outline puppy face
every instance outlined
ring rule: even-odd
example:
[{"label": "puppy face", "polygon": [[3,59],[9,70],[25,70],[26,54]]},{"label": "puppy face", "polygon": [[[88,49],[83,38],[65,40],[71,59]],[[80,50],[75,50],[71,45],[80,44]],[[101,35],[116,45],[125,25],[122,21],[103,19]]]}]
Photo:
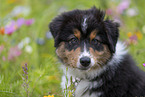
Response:
[{"label": "puppy face", "polygon": [[118,31],[118,25],[110,20],[104,20],[104,16],[105,16],[104,12],[99,10],[94,7],[88,10],[75,10],[68,12],[62,14],[54,19],[50,24],[50,30],[55,40],[56,53],[59,58],[66,66],[82,70],[88,70],[97,69],[101,68],[108,62],[115,51],[115,48],[118,37],[119,36]]}]

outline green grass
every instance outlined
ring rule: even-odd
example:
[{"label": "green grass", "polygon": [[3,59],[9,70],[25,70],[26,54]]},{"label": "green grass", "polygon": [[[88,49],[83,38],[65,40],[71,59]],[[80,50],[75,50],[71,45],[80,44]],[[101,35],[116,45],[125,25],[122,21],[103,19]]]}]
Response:
[{"label": "green grass", "polygon": [[[42,97],[50,94],[50,95],[54,94],[55,97],[61,97],[63,94],[60,85],[62,72],[59,68],[60,63],[58,63],[57,58],[55,55],[55,48],[53,47],[54,43],[53,39],[47,39],[46,37],[46,33],[49,29],[48,30],[48,25],[52,19],[63,11],[67,11],[72,10],[77,8],[80,9],[86,9],[91,7],[95,5],[97,7],[104,9],[109,8],[112,6],[118,6],[116,5],[120,2],[119,1],[115,3],[108,2],[112,0],[89,0],[34,0],[15,0],[12,4],[7,2],[11,0],[0,0],[0,28],[6,25],[6,21],[9,19],[17,20],[19,18],[23,17],[26,19],[34,18],[35,19],[35,23],[28,27],[27,26],[23,26],[18,30],[15,32],[10,36],[6,35],[1,35],[0,33],[0,45],[4,45],[5,47],[1,54],[0,55],[0,97],[26,97],[26,93],[24,87],[22,86],[23,82],[22,78],[23,72],[22,65],[23,67],[25,63],[28,63],[28,80],[30,81],[29,86],[29,96],[32,97]],[[134,32],[136,29],[142,32],[143,38],[142,40],[139,40],[137,45],[130,45],[129,47],[131,55],[133,55],[134,59],[136,60],[138,65],[141,69],[145,71],[145,67],[141,64],[145,63],[145,44],[144,46],[145,39],[145,35],[142,30],[143,25],[144,27],[145,16],[144,18],[145,13],[143,9],[145,8],[144,4],[145,2],[144,0],[136,2],[137,1],[133,0],[131,3],[131,7],[136,7],[138,10],[138,15],[134,17],[129,17],[125,15],[122,15],[121,18],[122,19],[124,24],[120,29],[120,39],[124,41],[128,38],[127,36],[127,32]],[[28,37],[32,40],[29,44],[32,48],[33,50],[31,54],[27,53],[23,47],[21,56],[16,57],[16,59],[11,61],[8,60],[4,61],[2,59],[3,56],[8,57],[8,52],[10,48],[17,45],[23,38]],[[27,16],[20,15],[12,18],[8,18],[9,14],[15,6],[19,6],[17,5],[26,6],[30,6],[31,10],[30,14]],[[46,41],[44,45],[40,45],[36,43],[37,38],[42,38]]]}]

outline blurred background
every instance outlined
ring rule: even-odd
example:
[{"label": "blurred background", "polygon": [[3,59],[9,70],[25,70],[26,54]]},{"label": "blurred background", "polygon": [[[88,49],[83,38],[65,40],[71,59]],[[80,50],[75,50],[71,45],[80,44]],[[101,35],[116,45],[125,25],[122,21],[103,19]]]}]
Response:
[{"label": "blurred background", "polygon": [[114,19],[114,21],[119,22],[121,26],[120,29],[120,40],[124,42],[128,47],[130,53],[134,58],[136,60],[137,64],[141,69],[145,71],[144,62],[145,64],[145,10],[144,12],[145,6],[145,0],[0,0],[0,97],[42,97],[46,95],[53,95],[56,97],[62,97],[63,93],[60,87],[61,78],[62,72],[59,68],[60,63],[57,61],[57,57],[55,55],[55,49],[53,44],[54,42],[48,28],[48,25],[53,18],[63,12],[68,11],[75,9],[87,9],[93,6],[106,10],[106,14],[110,19]]}]

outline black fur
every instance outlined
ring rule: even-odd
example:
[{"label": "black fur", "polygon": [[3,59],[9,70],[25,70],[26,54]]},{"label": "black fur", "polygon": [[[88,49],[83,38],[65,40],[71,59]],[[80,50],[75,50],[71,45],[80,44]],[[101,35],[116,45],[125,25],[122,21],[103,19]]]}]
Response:
[{"label": "black fur", "polygon": [[[108,19],[104,20],[105,14],[104,12],[94,7],[88,10],[75,10],[68,12],[66,12],[62,14],[57,17],[50,23],[49,27],[52,34],[55,40],[55,45],[56,49],[58,47],[60,42],[64,41],[67,45],[67,49],[71,50],[73,47],[74,49],[83,44],[79,44],[70,42],[69,36],[73,34],[72,28],[76,28],[80,30],[83,36],[80,40],[88,42],[87,37],[90,33],[92,31],[96,28],[99,32],[98,35],[101,39],[100,42],[108,45],[108,46],[113,57],[113,53],[115,53],[116,44],[119,36],[118,29],[119,25],[111,20]],[[133,60],[130,55],[126,54],[123,60],[119,63],[114,63],[113,65],[117,64],[118,67],[114,67],[117,69],[113,69],[113,67],[112,66],[108,67],[106,71],[105,71],[99,76],[93,79],[89,79],[91,83],[92,82],[101,79],[103,80],[103,84],[99,87],[95,88],[89,88],[88,90],[90,94],[90,95],[95,92],[102,91],[104,93],[100,96],[103,97],[145,97],[145,73],[138,68],[135,64]],[[87,16],[88,17],[88,21],[87,22],[88,26],[83,28],[81,24],[82,22],[82,18]],[[97,47],[98,51],[103,49],[103,47],[101,47],[101,44],[97,44],[100,46],[96,47],[91,46],[96,49]],[[88,47],[92,45],[88,44]]]},{"label": "black fur", "polygon": [[[119,36],[118,29],[118,24],[113,22],[114,21],[108,20],[109,19],[104,20],[105,14],[104,12],[94,7],[88,10],[75,10],[68,12],[66,12],[62,14],[57,17],[49,24],[50,30],[55,40],[55,47],[59,47],[58,46],[61,41],[63,41],[67,42],[70,35],[73,34],[73,28],[76,28],[81,31],[82,36],[83,35],[82,39],[83,41],[83,36],[85,40],[88,35],[89,37],[90,32],[96,29],[97,30],[99,31],[98,35],[101,39],[101,42],[108,45],[111,52],[113,53],[115,52],[115,48],[117,40]],[[86,33],[82,27],[82,22],[84,17],[86,17],[88,18],[86,22],[87,22],[88,26],[86,30],[88,32]],[[69,45],[68,47],[70,47]]]},{"label": "black fur", "polygon": [[103,85],[98,88],[92,88],[89,90],[90,92],[91,93],[99,91],[103,91],[103,95],[100,96],[103,97],[145,97],[145,73],[138,68],[134,62],[131,56],[127,54],[127,55],[124,56],[124,60],[121,62],[120,62],[118,66],[120,66],[114,71],[113,72],[112,68],[108,68],[103,74],[98,77],[95,78],[91,80],[92,82],[97,80],[102,79],[103,81]]}]

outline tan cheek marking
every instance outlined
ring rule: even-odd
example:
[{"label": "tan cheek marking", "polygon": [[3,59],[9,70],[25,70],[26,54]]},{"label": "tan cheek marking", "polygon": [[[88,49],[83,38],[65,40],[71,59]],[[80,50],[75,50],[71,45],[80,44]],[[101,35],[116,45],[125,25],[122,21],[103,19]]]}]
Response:
[{"label": "tan cheek marking", "polygon": [[90,41],[91,41],[95,38],[98,31],[97,30],[93,30],[90,35]]},{"label": "tan cheek marking", "polygon": [[63,41],[62,44],[61,42],[59,46],[56,50],[56,52],[57,56],[65,62],[67,59],[65,53],[65,43]]},{"label": "tan cheek marking", "polygon": [[108,45],[103,45],[104,47],[104,51],[99,52],[96,50],[94,51],[91,47],[90,50],[91,56],[92,54],[95,61],[95,64],[93,68],[91,69],[95,69],[103,66],[108,60],[111,56],[110,52],[107,46]]},{"label": "tan cheek marking", "polygon": [[81,35],[80,31],[77,29],[72,30],[74,31],[74,35],[79,39],[80,39]]},{"label": "tan cheek marking", "polygon": [[68,57],[68,62],[69,66],[73,67],[77,67],[77,63],[80,53],[81,50],[80,47],[78,48],[74,51],[75,50],[69,51],[67,49],[66,53],[67,59]]},{"label": "tan cheek marking", "polygon": [[81,49],[79,48],[78,48],[75,50],[67,51],[69,50],[65,49],[65,44],[63,41],[58,48],[57,47],[56,53],[59,58],[66,64],[64,65],[70,66],[75,68],[76,66],[77,68],[77,63],[80,53]]}]

